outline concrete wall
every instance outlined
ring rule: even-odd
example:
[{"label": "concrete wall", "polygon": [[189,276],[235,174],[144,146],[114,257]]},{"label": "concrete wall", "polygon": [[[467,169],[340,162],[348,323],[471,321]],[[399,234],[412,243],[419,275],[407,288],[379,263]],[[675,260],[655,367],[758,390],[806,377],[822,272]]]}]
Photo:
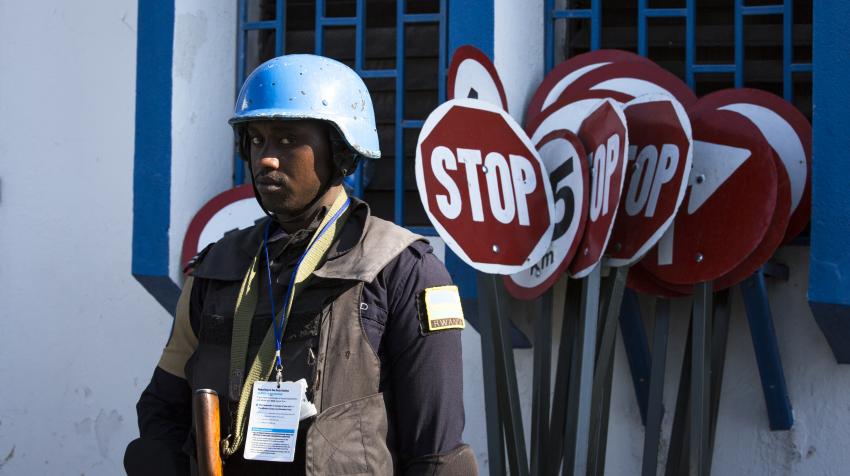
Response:
[{"label": "concrete wall", "polygon": [[178,283],[182,282],[180,255],[186,230],[195,213],[212,197],[232,187],[234,143],[232,130],[227,121],[232,114],[235,97],[236,6],[236,2],[228,0],[177,0],[175,4],[172,128],[172,175],[171,210],[169,236],[169,268],[171,279]]},{"label": "concrete wall", "polygon": [[[789,431],[770,432],[750,334],[740,295],[736,289],[732,294],[732,312],[712,471],[713,475],[842,475],[850,465],[850,454],[846,450],[850,440],[850,367],[837,364],[827,343],[811,315],[806,299],[808,276],[808,247],[793,246],[780,249],[775,258],[790,267],[790,277],[787,283],[768,279],[768,290],[786,379],[795,417],[794,427]],[[621,339],[617,349],[606,475],[635,475],[642,458],[643,433]],[[664,396],[665,410],[662,429],[663,441],[660,453],[660,465],[666,460],[676,395],[686,337],[690,299],[674,301],[670,332]]]},{"label": "concrete wall", "polygon": [[130,275],[137,4],[131,0],[88,1],[85,8],[70,2],[0,2],[0,178],[3,187],[0,216],[0,377],[0,473],[12,475],[57,474],[120,475],[124,446],[136,432],[134,403],[148,379],[172,320]]},{"label": "concrete wall", "polygon": [[[121,474],[124,447],[137,433],[134,404],[149,379],[171,326],[171,317],[130,275],[132,215],[137,3],[131,0],[87,2],[85,7],[64,2],[0,2],[0,156],[0,317],[0,375],[5,383],[0,388],[0,474]],[[230,133],[226,121],[232,103],[234,83],[235,2],[176,1],[173,125],[173,179],[179,191],[172,196],[171,251],[178,254],[188,220],[205,200],[230,186]]]}]

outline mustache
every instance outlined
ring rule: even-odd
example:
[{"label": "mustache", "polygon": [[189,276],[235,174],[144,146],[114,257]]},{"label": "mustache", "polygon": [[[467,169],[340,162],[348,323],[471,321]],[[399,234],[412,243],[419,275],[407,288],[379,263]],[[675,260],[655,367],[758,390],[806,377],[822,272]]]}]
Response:
[{"label": "mustache", "polygon": [[278,185],[285,185],[285,179],[272,173],[259,173],[254,176],[254,182],[259,184]]}]

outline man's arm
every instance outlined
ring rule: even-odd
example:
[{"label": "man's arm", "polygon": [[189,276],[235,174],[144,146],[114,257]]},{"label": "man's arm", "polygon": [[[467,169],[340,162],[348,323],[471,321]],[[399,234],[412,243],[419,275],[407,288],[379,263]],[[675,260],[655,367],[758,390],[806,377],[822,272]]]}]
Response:
[{"label": "man's arm", "polygon": [[[425,290],[451,285],[451,278],[443,265],[424,243],[416,243],[406,250],[392,266],[387,281],[389,315],[384,343],[389,363],[399,464],[404,475],[433,474],[477,474],[474,457],[470,449],[461,440],[464,424],[461,338],[459,329],[428,330],[428,310],[423,303]],[[456,293],[456,288],[442,288],[441,293]]]},{"label": "man's arm", "polygon": [[193,299],[193,277],[186,280],[179,300],[170,337],[149,384],[143,392],[136,406],[138,418],[140,437],[129,445],[125,454],[125,468],[130,476],[145,474],[189,474],[189,457],[183,452],[182,447],[190,433],[192,421],[191,410],[191,389],[185,378],[185,365],[197,346],[197,337],[191,324],[190,303]]}]

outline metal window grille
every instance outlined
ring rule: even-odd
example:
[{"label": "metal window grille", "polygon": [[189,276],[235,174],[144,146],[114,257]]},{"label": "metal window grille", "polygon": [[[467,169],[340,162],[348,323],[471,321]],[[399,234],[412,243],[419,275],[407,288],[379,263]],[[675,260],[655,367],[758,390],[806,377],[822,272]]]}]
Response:
[{"label": "metal window grille", "polygon": [[811,117],[811,34],[812,0],[699,0],[666,0],[545,0],[545,59],[547,72],[559,60],[587,50],[606,48],[628,49],[649,57],[681,77],[700,95],[726,87],[755,87],[772,91],[795,103],[807,116]]},{"label": "metal window grille", "polygon": [[[249,72],[260,63],[274,56],[293,53],[312,53],[332,57],[350,66],[363,78],[372,93],[381,141],[382,159],[370,165],[362,163],[355,174],[354,195],[365,198],[371,204],[374,213],[402,225],[426,225],[427,221],[418,199],[413,171],[413,155],[417,136],[427,114],[445,99],[447,16],[447,0],[238,0],[237,83],[240,87]],[[234,181],[236,185],[245,183],[245,167],[237,158],[234,163]],[[370,172],[374,175],[370,185],[364,187],[364,175]]]}]

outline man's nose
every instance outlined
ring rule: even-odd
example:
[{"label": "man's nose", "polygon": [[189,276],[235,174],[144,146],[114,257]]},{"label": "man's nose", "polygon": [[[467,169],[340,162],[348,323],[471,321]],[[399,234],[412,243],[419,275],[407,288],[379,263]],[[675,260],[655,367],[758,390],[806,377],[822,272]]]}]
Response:
[{"label": "man's nose", "polygon": [[274,169],[274,170],[278,169],[280,165],[280,160],[274,155],[265,153],[260,157],[258,166],[262,169]]}]

